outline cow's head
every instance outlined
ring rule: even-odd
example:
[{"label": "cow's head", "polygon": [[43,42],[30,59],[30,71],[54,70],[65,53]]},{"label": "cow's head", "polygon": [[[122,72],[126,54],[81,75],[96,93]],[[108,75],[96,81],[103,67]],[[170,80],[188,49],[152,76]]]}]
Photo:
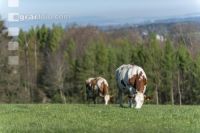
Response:
[{"label": "cow's head", "polygon": [[136,109],[140,109],[142,106],[144,102],[145,96],[144,94],[146,90],[147,80],[145,76],[144,76],[142,72],[141,72],[138,74],[133,76],[129,81],[134,88],[136,88],[136,92],[137,92],[135,95]]},{"label": "cow's head", "polygon": [[107,85],[105,84],[107,83],[102,82],[102,83],[99,89],[100,95],[100,96],[104,97],[105,105],[108,105],[108,101],[109,102],[111,97],[110,96],[108,92],[109,89]]},{"label": "cow's head", "polygon": [[105,104],[106,105],[108,105],[108,103],[110,99],[110,95],[106,95],[104,96]]},{"label": "cow's head", "polygon": [[140,109],[142,106],[144,102],[144,94],[140,92],[136,92],[138,93],[135,95],[135,100],[136,104],[135,108],[138,109]]}]

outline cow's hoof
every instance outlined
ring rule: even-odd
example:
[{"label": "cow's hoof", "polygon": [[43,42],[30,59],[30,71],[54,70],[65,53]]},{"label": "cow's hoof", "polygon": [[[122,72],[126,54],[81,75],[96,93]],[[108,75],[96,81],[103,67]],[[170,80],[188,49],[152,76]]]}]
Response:
[{"label": "cow's hoof", "polygon": [[135,109],[141,109],[141,107],[135,107]]},{"label": "cow's hoof", "polygon": [[128,107],[132,108],[135,106],[132,105]]},{"label": "cow's hoof", "polygon": [[124,108],[124,106],[122,105],[119,106],[122,108]]}]

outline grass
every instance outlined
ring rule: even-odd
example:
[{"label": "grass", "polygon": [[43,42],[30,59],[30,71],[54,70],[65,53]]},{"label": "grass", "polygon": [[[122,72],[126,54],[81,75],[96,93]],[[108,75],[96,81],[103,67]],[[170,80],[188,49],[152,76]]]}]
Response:
[{"label": "grass", "polygon": [[0,107],[0,133],[78,133],[105,133],[103,132],[112,133],[122,133],[120,132],[129,133],[194,133],[200,133],[200,106],[175,106],[165,105],[161,106],[151,105],[144,105],[142,109],[138,110],[131,108],[121,108],[117,105],[111,105],[107,106],[101,105],[92,105],[70,104],[65,105],[59,104],[37,104],[39,105],[32,104],[28,105],[6,104],[2,104]]}]

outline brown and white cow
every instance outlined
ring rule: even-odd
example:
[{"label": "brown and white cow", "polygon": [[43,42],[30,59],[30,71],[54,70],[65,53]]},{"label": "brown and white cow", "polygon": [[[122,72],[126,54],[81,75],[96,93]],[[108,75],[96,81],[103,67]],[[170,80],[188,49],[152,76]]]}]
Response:
[{"label": "brown and white cow", "polygon": [[135,98],[136,106],[134,107],[138,109],[141,108],[144,102],[145,96],[144,94],[146,89],[147,83],[147,77],[143,69],[140,67],[136,65],[126,64],[128,65],[122,65],[117,69],[115,74],[118,88],[119,89],[118,94],[120,102],[120,106],[123,106],[122,99],[123,92],[124,93],[128,93],[129,99],[129,106],[133,108],[132,99]]},{"label": "brown and white cow", "polygon": [[86,88],[87,100],[92,99],[93,99],[94,103],[96,103],[96,97],[98,97],[99,96],[104,98],[105,104],[106,105],[107,105],[110,99],[109,90],[108,84],[106,80],[105,79],[101,77],[96,77],[98,78],[88,78],[85,82]]}]

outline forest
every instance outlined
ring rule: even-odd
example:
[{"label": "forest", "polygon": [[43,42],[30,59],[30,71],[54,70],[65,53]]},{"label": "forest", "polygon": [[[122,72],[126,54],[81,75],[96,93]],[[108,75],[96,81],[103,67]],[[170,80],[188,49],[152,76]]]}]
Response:
[{"label": "forest", "polygon": [[[111,95],[114,97],[113,103],[117,103],[117,88],[115,78],[115,71],[121,64],[135,64],[141,66],[147,74],[148,79],[146,95],[154,97],[149,103],[154,104],[200,104],[200,61],[199,40],[200,32],[196,23],[186,23],[167,25],[132,27],[116,29],[112,27],[105,30],[95,26],[79,26],[75,25],[65,28],[58,25],[54,25],[49,28],[44,25],[40,27],[36,27],[26,31],[21,30],[20,35],[16,38],[8,37],[4,22],[0,20],[0,103],[86,103],[85,84],[85,80],[90,77],[102,76],[108,81]],[[9,51],[7,46],[10,41],[16,41],[20,44],[18,50]],[[9,65],[8,60],[9,56],[15,56],[19,56],[19,65]],[[165,38],[160,41],[157,37],[158,34],[162,34]],[[143,30],[148,31],[148,35],[142,35]]]}]

